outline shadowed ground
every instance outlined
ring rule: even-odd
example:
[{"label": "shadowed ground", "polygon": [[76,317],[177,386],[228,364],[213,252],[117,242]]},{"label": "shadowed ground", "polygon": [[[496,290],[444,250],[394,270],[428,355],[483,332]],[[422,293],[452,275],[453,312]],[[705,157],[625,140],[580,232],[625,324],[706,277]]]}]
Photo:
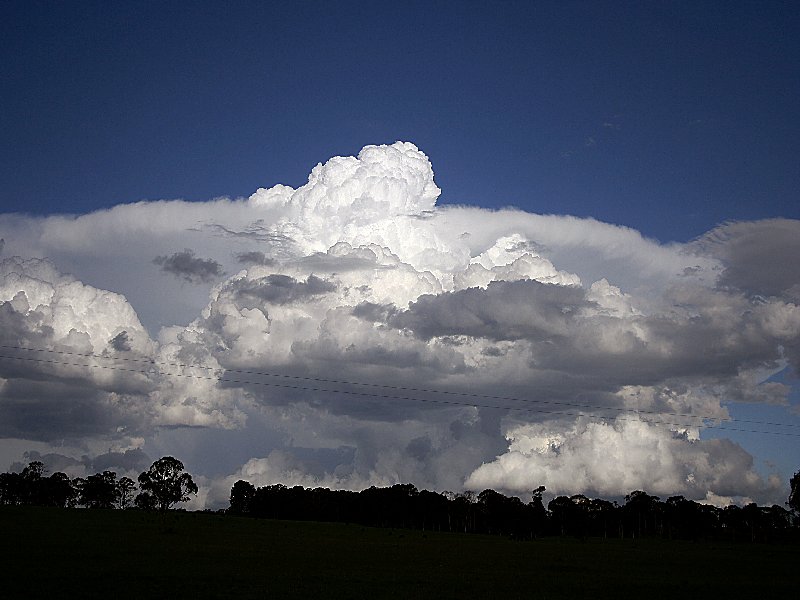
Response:
[{"label": "shadowed ground", "polygon": [[498,537],[370,528],[352,525],[262,520],[208,514],[171,512],[165,515],[135,511],[90,510],[0,506],[0,562],[2,573],[0,597],[156,598],[161,597],[206,598],[489,598],[637,598],[714,597],[737,598],[793,596],[800,556],[800,544],[699,543],[659,540],[580,540],[551,538],[530,542],[517,542]]}]

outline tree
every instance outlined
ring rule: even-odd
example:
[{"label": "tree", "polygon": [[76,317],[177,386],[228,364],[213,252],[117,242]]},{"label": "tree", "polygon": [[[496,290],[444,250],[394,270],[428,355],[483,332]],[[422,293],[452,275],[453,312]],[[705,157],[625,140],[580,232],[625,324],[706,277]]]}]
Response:
[{"label": "tree", "polygon": [[117,486],[116,473],[111,471],[104,471],[104,472],[88,476],[80,485],[80,503],[88,508],[104,508],[109,509],[115,506],[117,499]]},{"label": "tree", "polygon": [[144,496],[141,500],[137,496],[136,503],[139,507],[154,506],[163,511],[167,510],[179,502],[189,501],[190,494],[197,494],[198,489],[190,474],[184,472],[184,466],[182,462],[168,455],[154,462],[148,471],[141,473],[138,478],[141,492],[138,496]]},{"label": "tree", "polygon": [[10,472],[0,474],[0,504],[5,505],[15,505],[22,504],[24,499],[24,481],[20,473]]},{"label": "tree", "polygon": [[47,478],[41,480],[40,484],[43,489],[42,495],[46,501],[47,506],[68,507],[73,506],[78,495],[78,491],[73,486],[72,482],[67,475],[62,472],[55,472]]},{"label": "tree", "polygon": [[791,510],[797,513],[800,513],[800,472],[798,470],[790,480],[790,487],[791,489],[789,498],[787,504]]},{"label": "tree", "polygon": [[559,496],[552,499],[548,504],[548,509],[552,517],[555,528],[562,536],[571,531],[571,517],[575,506],[568,496]]},{"label": "tree", "polygon": [[658,496],[652,496],[640,490],[636,490],[625,496],[625,504],[623,508],[623,514],[626,518],[626,527],[633,537],[641,537],[642,535],[660,533],[661,525],[660,516],[662,505]]},{"label": "tree", "polygon": [[43,504],[41,496],[41,482],[44,477],[45,468],[41,461],[31,461],[23,470],[21,474],[22,491],[22,504],[37,505]]},{"label": "tree", "polygon": [[540,486],[532,491],[532,498],[528,505],[533,528],[533,538],[543,534],[545,529],[547,514],[547,512],[543,504],[543,494],[546,490],[545,486]]},{"label": "tree", "polygon": [[117,482],[116,497],[116,504],[118,508],[125,509],[131,506],[134,500],[135,482],[128,477],[123,477]]},{"label": "tree", "polygon": [[616,505],[609,501],[601,499],[591,499],[588,509],[588,514],[590,522],[590,535],[598,536],[602,535],[603,538],[607,538],[610,532],[616,532]]},{"label": "tree", "polygon": [[232,487],[230,494],[230,513],[235,514],[243,515],[250,513],[250,504],[256,493],[256,488],[249,482],[242,480],[238,480]]},{"label": "tree", "polygon": [[152,511],[157,509],[156,501],[153,495],[148,493],[141,492],[134,498],[134,506],[141,510]]}]

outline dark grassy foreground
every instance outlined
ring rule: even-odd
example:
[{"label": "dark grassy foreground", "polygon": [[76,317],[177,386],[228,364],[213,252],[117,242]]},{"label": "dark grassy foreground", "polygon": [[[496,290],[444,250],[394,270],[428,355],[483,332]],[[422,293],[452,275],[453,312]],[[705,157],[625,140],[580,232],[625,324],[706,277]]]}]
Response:
[{"label": "dark grassy foreground", "polygon": [[689,597],[764,598],[793,597],[799,580],[800,545],[699,543],[657,540],[580,540],[551,538],[530,542],[517,542],[498,537],[365,528],[356,525],[271,521],[196,513],[153,514],[135,511],[73,510],[26,507],[0,507],[0,598],[66,597],[71,598],[417,598],[608,598],[635,597],[639,599]]}]

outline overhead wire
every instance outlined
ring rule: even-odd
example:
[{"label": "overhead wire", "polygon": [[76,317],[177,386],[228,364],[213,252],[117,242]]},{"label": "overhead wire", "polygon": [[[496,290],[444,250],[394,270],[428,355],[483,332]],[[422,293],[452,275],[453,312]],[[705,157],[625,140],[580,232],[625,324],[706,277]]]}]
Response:
[{"label": "overhead wire", "polygon": [[[226,372],[273,377],[283,377],[298,380],[390,389],[420,393],[445,394],[480,399],[555,404],[601,411],[608,410],[637,414],[637,418],[615,417],[619,421],[639,421],[682,428],[691,427],[749,433],[800,437],[797,433],[734,428],[711,423],[678,423],[660,420],[641,418],[641,413],[658,416],[679,417],[708,421],[717,420],[721,417],[641,410],[630,408],[585,405],[556,401],[525,399],[507,396],[495,396],[472,393],[409,387],[330,379],[315,377],[236,369],[221,368]],[[209,376],[187,373],[165,372],[159,369],[159,375],[198,379],[243,385],[258,385],[298,391],[356,396],[385,400],[389,399],[421,402],[455,406],[528,412],[577,417],[587,417],[608,420],[608,416],[585,412],[570,412],[566,410],[550,410],[525,406],[492,405],[412,396],[405,396],[287,384],[265,381],[242,380],[223,376]],[[162,366],[216,371],[221,369],[214,367],[127,357],[18,346],[0,345],[0,348],[78,357],[129,361],[155,367]],[[152,375],[152,371],[110,365],[75,363],[60,360],[0,354],[0,359],[26,361],[57,365],[110,370]],[[797,427],[793,424],[726,418],[725,423],[747,423],[765,426]]]},{"label": "overhead wire", "polygon": [[[438,394],[478,399],[554,405],[595,410],[606,410],[620,412],[655,415],[708,420],[717,420],[719,416],[651,410],[635,408],[606,406],[545,399],[521,398],[513,396],[501,396],[449,390],[403,386],[299,375],[223,367],[216,367],[178,362],[158,361],[151,359],[92,353],[81,353],[72,351],[4,345],[0,344],[0,349],[7,349],[111,360],[118,360],[157,366],[198,369],[212,371],[223,369],[225,372],[324,383],[387,389],[406,392]],[[726,418],[726,422],[733,422],[769,426],[800,427],[798,424],[782,423],[754,420]]]}]

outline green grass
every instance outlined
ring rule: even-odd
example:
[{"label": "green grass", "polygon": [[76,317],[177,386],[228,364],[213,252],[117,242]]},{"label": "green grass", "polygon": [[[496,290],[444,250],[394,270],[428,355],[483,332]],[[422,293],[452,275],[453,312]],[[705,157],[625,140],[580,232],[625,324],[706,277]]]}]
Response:
[{"label": "green grass", "polygon": [[260,520],[196,513],[155,514],[132,511],[74,510],[0,506],[0,598],[68,597],[89,598],[412,598],[535,598],[641,598],[712,597],[741,598],[791,596],[798,582],[797,567],[800,562],[800,545],[781,545],[704,543],[656,540],[580,540],[551,538],[530,542],[516,542],[497,537],[379,529],[351,525]]}]

